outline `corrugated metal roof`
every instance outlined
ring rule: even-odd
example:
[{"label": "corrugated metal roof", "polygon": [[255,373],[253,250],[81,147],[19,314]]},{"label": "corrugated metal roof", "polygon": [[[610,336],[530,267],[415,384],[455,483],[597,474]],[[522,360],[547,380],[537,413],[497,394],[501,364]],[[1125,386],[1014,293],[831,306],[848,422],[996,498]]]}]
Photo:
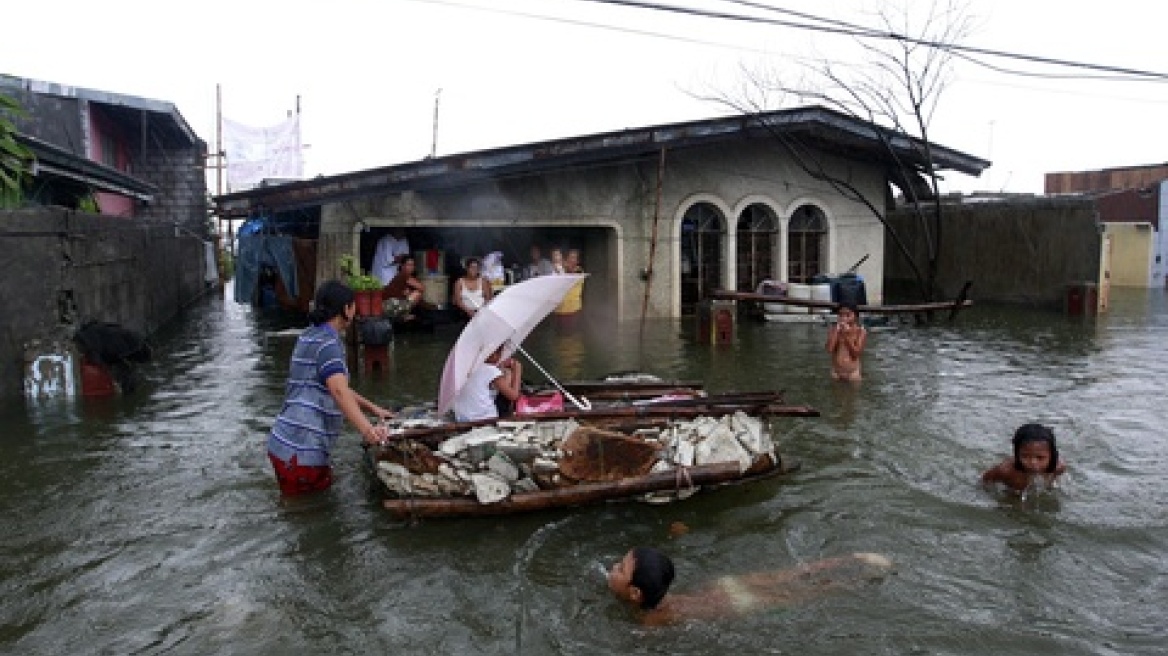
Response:
[{"label": "corrugated metal roof", "polygon": [[153,185],[109,167],[85,158],[75,155],[69,151],[40,140],[21,134],[16,134],[16,140],[29,149],[34,154],[33,175],[50,175],[76,181],[99,190],[121,194],[147,202],[151,202],[158,189]]},{"label": "corrugated metal roof", "polygon": [[15,88],[39,94],[79,99],[108,106],[112,108],[124,108],[167,116],[171,123],[169,127],[184,139],[189,146],[202,142],[172,103],[129,95],[13,76],[0,73],[0,88]]},{"label": "corrugated metal roof", "polygon": [[[875,161],[895,161],[887,147],[894,149],[897,162],[919,167],[924,164],[923,143],[872,123],[818,106],[654,126],[560,139],[442,157],[232,193],[215,198],[222,212],[245,211],[254,202],[276,210],[352,199],[373,193],[391,193],[412,189],[455,187],[486,179],[538,173],[581,164],[596,164],[648,156],[664,147],[675,149],[740,139],[754,139],[785,135],[808,138],[821,147],[834,146]],[[978,176],[991,162],[934,143],[929,145],[937,168]]]}]

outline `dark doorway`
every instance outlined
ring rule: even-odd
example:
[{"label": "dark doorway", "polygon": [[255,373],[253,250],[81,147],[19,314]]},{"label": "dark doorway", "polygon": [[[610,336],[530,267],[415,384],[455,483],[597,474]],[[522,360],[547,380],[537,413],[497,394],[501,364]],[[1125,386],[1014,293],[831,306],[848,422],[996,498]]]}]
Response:
[{"label": "dark doorway", "polygon": [[683,314],[690,314],[707,294],[721,286],[722,245],[726,222],[717,208],[710,203],[698,203],[688,209],[681,223],[681,256],[680,260],[681,310]]}]

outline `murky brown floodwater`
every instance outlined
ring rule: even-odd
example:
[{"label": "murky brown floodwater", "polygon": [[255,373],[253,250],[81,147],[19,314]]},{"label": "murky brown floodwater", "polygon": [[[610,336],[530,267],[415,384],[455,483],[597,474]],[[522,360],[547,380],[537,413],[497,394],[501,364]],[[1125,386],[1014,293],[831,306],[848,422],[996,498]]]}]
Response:
[{"label": "murky brown floodwater", "polygon": [[[745,324],[733,349],[693,344],[686,322],[653,322],[639,341],[637,323],[568,335],[540,328],[527,347],[543,364],[565,380],[636,368],[672,378],[702,378],[713,390],[783,388],[791,401],[818,406],[823,418],[778,421],[780,448],[804,463],[796,475],[663,506],[621,504],[514,518],[398,525],[379,508],[353,433],[337,458],[338,483],[330,493],[308,501],[281,501],[264,454],[264,436],[281,400],[290,342],[265,337],[280,321],[217,299],[197,307],[157,343],[158,358],[142,370],[143,383],[133,398],[28,406],[18,400],[0,409],[0,515],[5,523],[0,543],[0,652],[11,654],[294,654],[449,653],[528,654],[1164,654],[1168,640],[1168,435],[1162,422],[1168,395],[1168,303],[1162,291],[1118,293],[1111,314],[1088,321],[1027,309],[976,308],[952,327],[875,329],[870,337],[864,384],[853,390],[827,381],[822,326]],[[676,558],[680,591],[716,574],[775,568],[851,551],[882,551],[898,563],[897,575],[879,584],[778,611],[712,623],[646,630],[608,597],[597,569],[636,544],[660,544]],[[980,470],[1007,454],[1012,430],[1028,420],[1054,424],[1070,469],[1063,492],[1034,503],[992,498],[975,483]],[[398,336],[390,375],[359,380],[358,387],[376,399],[397,404],[432,398],[451,331],[430,336]],[[674,520],[688,524],[688,534],[669,539],[667,529]]]}]

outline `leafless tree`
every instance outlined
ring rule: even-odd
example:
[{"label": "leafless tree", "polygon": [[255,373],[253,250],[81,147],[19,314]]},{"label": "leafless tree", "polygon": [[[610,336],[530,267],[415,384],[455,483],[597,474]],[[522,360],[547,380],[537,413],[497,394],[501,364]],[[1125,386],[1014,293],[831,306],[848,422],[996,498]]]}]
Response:
[{"label": "leafless tree", "polygon": [[772,102],[822,105],[881,127],[874,134],[893,166],[889,172],[893,182],[903,193],[907,207],[914,211],[925,245],[925,262],[923,268],[907,247],[900,233],[885,219],[885,213],[848,180],[835,173],[822,151],[806,140],[778,128],[770,129],[776,139],[808,175],[831,185],[839,194],[863,205],[884,224],[888,236],[910,265],[924,301],[933,300],[943,226],[943,210],[940,191],[941,178],[934,156],[930,127],[951,76],[954,52],[945,46],[958,44],[972,32],[973,21],[964,3],[957,0],[939,0],[927,4],[918,2],[899,8],[885,7],[875,13],[880,29],[835,22],[852,29],[862,57],[859,63],[820,59],[804,63],[797,79],[772,67],[762,70],[744,70],[744,85],[734,93],[721,92],[709,98],[751,114],[773,109]]}]

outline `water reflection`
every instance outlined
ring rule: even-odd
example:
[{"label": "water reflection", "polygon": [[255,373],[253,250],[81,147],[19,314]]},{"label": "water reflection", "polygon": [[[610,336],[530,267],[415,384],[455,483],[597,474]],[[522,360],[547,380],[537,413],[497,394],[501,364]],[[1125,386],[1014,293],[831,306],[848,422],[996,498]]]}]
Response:
[{"label": "water reflection", "polygon": [[[538,329],[526,346],[550,373],[565,380],[633,370],[704,381],[711,390],[785,389],[788,401],[817,406],[823,418],[775,420],[779,448],[804,466],[791,476],[662,506],[618,504],[505,519],[407,524],[392,521],[382,512],[352,434],[336,456],[337,484],[328,494],[309,499],[281,500],[271,479],[262,441],[281,402],[291,341],[273,337],[289,320],[214,301],[161,335],[135,397],[0,407],[0,506],[7,528],[0,540],[0,651],[15,653],[268,653],[720,653],[735,649],[748,653],[1096,653],[1105,641],[1115,653],[1151,653],[1164,643],[1162,560],[1168,545],[1168,440],[1160,427],[1168,384],[1168,304],[1163,293],[1117,291],[1110,315],[1074,319],[1036,309],[977,307],[954,324],[921,329],[896,325],[871,332],[860,387],[831,383],[822,326],[739,323],[736,343],[716,348],[696,342],[688,320],[581,326],[574,332]],[[713,576],[795,564],[852,551],[884,552],[897,563],[898,575],[878,585],[771,614],[657,630],[640,629],[608,595],[599,570],[639,543],[661,546],[679,565],[679,590]],[[980,489],[978,473],[1007,455],[1013,429],[1032,420],[1054,425],[1068,468],[1060,490],[998,498]],[[354,379],[362,393],[395,406],[434,399],[441,365],[458,332],[440,329],[434,333],[397,335],[388,371]],[[674,521],[690,526],[685,534],[670,534]]]}]

